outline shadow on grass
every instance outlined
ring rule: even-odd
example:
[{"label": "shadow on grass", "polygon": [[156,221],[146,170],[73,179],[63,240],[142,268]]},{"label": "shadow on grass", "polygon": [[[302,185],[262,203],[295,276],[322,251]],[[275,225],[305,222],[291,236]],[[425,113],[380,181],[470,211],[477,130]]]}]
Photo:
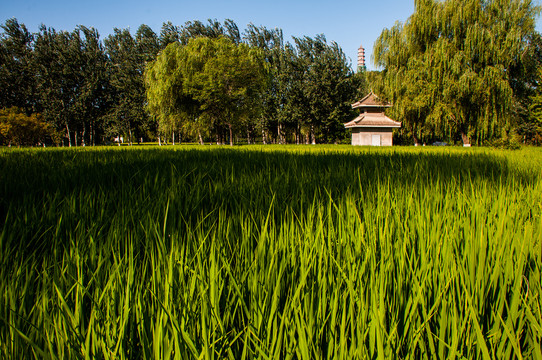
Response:
[{"label": "shadow on grass", "polygon": [[312,151],[279,150],[269,151],[264,148],[231,149],[227,148],[181,148],[175,149],[148,148],[144,149],[50,150],[46,151],[24,150],[3,153],[0,159],[0,219],[4,227],[10,227],[12,222],[16,223],[20,238],[32,242],[58,226],[61,217],[64,236],[74,236],[74,229],[83,226],[102,236],[119,221],[124,228],[137,227],[143,218],[167,219],[168,226],[176,227],[195,223],[208,214],[221,211],[226,216],[250,217],[258,223],[267,216],[269,209],[273,209],[274,218],[279,221],[287,211],[300,215],[313,204],[348,198],[357,203],[368,192],[376,192],[381,186],[391,191],[409,189],[417,191],[429,191],[436,186],[468,187],[483,182],[488,186],[529,184],[538,179],[533,174],[510,168],[504,159],[491,153],[459,151],[417,151],[401,150],[375,151],[364,149],[337,152],[332,150]]}]

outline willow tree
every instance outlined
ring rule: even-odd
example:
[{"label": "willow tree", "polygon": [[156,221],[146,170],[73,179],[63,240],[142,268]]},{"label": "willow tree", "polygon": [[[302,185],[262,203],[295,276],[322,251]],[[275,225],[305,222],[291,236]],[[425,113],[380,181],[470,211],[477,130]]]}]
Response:
[{"label": "willow tree", "polygon": [[522,54],[527,46],[527,39],[534,32],[535,18],[540,10],[529,0],[416,0],[414,13],[404,25],[398,24],[390,30],[385,29],[375,44],[375,63],[384,68],[381,82],[385,95],[393,101],[399,112],[405,116],[402,120],[412,128],[421,127],[443,137],[452,138],[456,135],[460,135],[464,145],[469,145],[473,140],[478,142],[496,135],[508,126],[508,115],[515,100],[511,85],[510,70],[521,62]]},{"label": "willow tree", "polygon": [[182,70],[183,54],[181,45],[177,42],[173,42],[160,52],[155,61],[149,63],[146,68],[145,75],[145,79],[147,102],[147,111],[158,121],[159,139],[161,135],[171,135],[174,143],[174,134],[182,128],[187,122],[196,118],[195,114],[197,106],[196,102],[189,95],[183,85],[183,75]]},{"label": "willow tree", "polygon": [[259,99],[267,81],[266,69],[260,49],[254,49],[243,43],[237,44],[224,37],[212,38],[200,37],[189,40],[186,46],[175,43],[168,45],[154,63],[149,64],[146,74],[146,80],[148,103],[148,110],[157,117],[162,127],[170,125],[194,129],[212,131],[217,135],[218,143],[225,139],[225,131],[229,132],[229,143],[233,145],[233,132],[242,123],[242,119],[252,114],[261,105]]},{"label": "willow tree", "polygon": [[379,96],[393,103],[392,116],[401,120],[406,131],[412,136],[414,142],[417,146],[427,130],[426,119],[430,112],[433,96],[436,91],[430,81],[427,73],[429,69],[426,65],[423,47],[410,43],[412,39],[408,33],[411,28],[398,22],[393,28],[384,30],[375,44],[375,63],[386,68],[381,72],[373,72],[369,74],[370,82],[373,89]]}]

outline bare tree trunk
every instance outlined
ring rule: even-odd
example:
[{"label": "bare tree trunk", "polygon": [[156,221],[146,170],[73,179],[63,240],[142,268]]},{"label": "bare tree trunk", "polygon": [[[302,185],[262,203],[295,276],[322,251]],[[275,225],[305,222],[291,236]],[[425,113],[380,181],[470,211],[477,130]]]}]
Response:
[{"label": "bare tree trunk", "polygon": [[158,138],[159,146],[162,146],[160,133],[158,133]]},{"label": "bare tree trunk", "polygon": [[72,147],[71,137],[69,127],[69,126],[66,122],[66,128],[67,132],[68,140],[69,147]]},{"label": "bare tree trunk", "polygon": [[462,130],[461,132],[461,136],[464,148],[465,147],[471,147],[471,144],[470,139],[467,134],[465,134]]},{"label": "bare tree trunk", "polygon": [[199,129],[198,130],[198,136],[200,144],[200,145],[204,145],[203,139],[201,133]]},{"label": "bare tree trunk", "polygon": [[278,144],[282,144],[281,131],[281,124],[279,123],[277,127],[277,138]]},{"label": "bare tree trunk", "polygon": [[267,143],[266,133],[265,129],[262,128],[262,141],[265,146]]},{"label": "bare tree trunk", "polygon": [[175,131],[172,131],[172,144],[174,147],[175,143]]},{"label": "bare tree trunk", "polygon": [[233,138],[232,125],[230,124],[228,124],[229,130],[230,142],[230,146],[233,146]]},{"label": "bare tree trunk", "polygon": [[314,127],[315,126],[311,125],[310,130],[311,144],[314,145],[316,144],[315,138]]},{"label": "bare tree trunk", "polygon": [[75,145],[77,148],[78,144],[78,135],[77,137],[78,131],[76,131],[74,132],[75,140]]}]

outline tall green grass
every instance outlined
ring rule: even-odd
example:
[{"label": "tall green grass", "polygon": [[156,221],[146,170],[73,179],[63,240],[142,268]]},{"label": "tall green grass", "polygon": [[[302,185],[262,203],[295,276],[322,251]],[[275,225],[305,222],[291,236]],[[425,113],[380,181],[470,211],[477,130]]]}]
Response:
[{"label": "tall green grass", "polygon": [[541,272],[542,268],[542,151],[533,148],[512,152],[477,149],[436,149],[324,147],[254,147],[230,148],[188,146],[171,148],[44,150],[0,150],[0,357],[12,359],[233,359],[470,358],[542,358]]}]

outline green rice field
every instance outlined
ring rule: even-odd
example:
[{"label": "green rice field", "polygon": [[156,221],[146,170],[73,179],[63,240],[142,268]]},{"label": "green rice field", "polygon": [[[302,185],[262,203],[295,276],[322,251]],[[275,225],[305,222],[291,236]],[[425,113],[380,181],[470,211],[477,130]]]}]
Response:
[{"label": "green rice field", "polygon": [[542,359],[542,149],[532,148],[510,151],[475,148],[355,148],[348,146],[179,146],[155,147],[60,149],[0,149],[0,359],[510,359]]}]

